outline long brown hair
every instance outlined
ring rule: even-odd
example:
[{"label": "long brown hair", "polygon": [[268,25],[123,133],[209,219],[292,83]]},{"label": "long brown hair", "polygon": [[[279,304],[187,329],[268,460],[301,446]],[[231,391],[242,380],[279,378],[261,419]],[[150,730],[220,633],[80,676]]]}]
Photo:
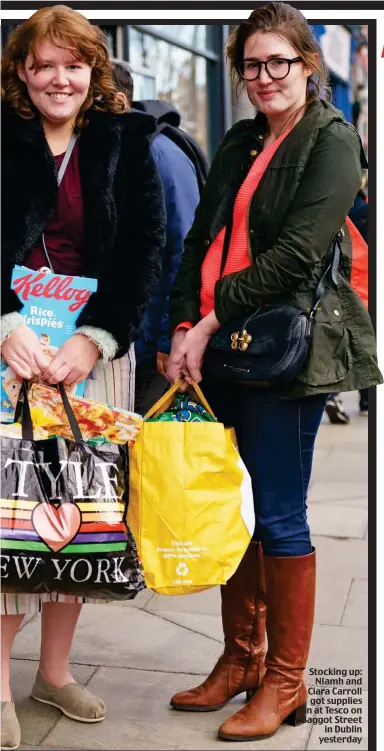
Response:
[{"label": "long brown hair", "polygon": [[32,54],[34,61],[34,67],[39,67],[38,46],[41,41],[47,39],[57,46],[70,50],[78,59],[92,67],[90,86],[87,97],[76,118],[76,128],[80,129],[83,123],[85,111],[92,106],[96,109],[118,114],[126,109],[117,92],[112,76],[112,70],[106,37],[99,27],[91,24],[82,14],[64,5],[41,8],[22,24],[14,29],[7,41],[2,61],[2,99],[7,100],[23,119],[31,119],[36,115],[36,111],[30,99],[26,85],[19,77],[17,70],[20,65],[24,66],[27,55]]},{"label": "long brown hair", "polygon": [[302,59],[304,64],[312,68],[314,72],[309,77],[307,83],[307,104],[321,97],[330,100],[331,92],[328,82],[329,75],[321,48],[313,32],[304,16],[299,10],[284,2],[271,2],[252,12],[248,19],[240,24],[230,36],[227,43],[226,54],[230,67],[231,77],[237,89],[245,83],[240,75],[242,71],[245,41],[253,34],[258,31],[275,33],[288,41]]}]

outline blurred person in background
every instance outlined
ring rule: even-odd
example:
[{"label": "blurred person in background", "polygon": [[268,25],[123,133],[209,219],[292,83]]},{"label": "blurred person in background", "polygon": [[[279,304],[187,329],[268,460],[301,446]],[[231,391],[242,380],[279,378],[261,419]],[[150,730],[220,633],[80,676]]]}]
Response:
[{"label": "blurred person in background", "polygon": [[167,387],[167,381],[165,377],[171,345],[169,335],[169,297],[180,263],[184,247],[184,239],[192,224],[195,212],[200,196],[200,185],[203,186],[208,173],[208,164],[206,156],[193,138],[179,129],[181,118],[175,107],[164,100],[133,101],[133,80],[129,64],[124,61],[113,59],[113,76],[118,92],[123,95],[128,106],[135,110],[146,112],[156,118],[156,131],[150,136],[152,154],[155,160],[164,188],[166,211],[166,245],[163,258],[161,277],[148,305],[139,337],[135,344],[136,364],[136,389],[135,410],[143,415],[156,402]]},{"label": "blurred person in background", "polygon": [[[367,177],[364,172],[361,186],[356,196],[353,206],[349,212],[349,216],[366,243],[368,244],[368,236],[369,212],[367,192],[366,193]],[[350,418],[345,409],[341,397],[336,394],[331,394],[328,399],[325,410],[332,424],[349,424]],[[361,416],[368,416],[368,389],[363,389],[359,391],[359,407]]]}]

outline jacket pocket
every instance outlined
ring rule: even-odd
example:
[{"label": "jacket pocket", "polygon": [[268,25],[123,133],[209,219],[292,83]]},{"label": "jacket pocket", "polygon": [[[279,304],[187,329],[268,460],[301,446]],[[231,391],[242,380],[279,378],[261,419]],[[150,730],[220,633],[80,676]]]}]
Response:
[{"label": "jacket pocket", "polygon": [[344,316],[337,290],[329,289],[323,297],[313,325],[313,333],[306,365],[296,378],[303,383],[315,386],[322,386],[336,383],[343,380],[351,370],[353,362],[348,330],[345,326]]}]

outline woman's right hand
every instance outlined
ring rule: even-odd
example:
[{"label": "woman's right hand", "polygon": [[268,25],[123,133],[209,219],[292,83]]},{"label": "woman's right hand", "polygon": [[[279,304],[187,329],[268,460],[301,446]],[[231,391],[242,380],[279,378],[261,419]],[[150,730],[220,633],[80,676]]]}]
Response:
[{"label": "woman's right hand", "polygon": [[188,329],[180,329],[172,336],[172,345],[167,368],[166,377],[168,381],[172,384],[184,376],[185,355],[180,353],[180,348]]},{"label": "woman's right hand", "polygon": [[3,359],[15,372],[19,377],[27,379],[40,375],[49,365],[49,361],[42,349],[38,338],[34,332],[25,325],[20,325],[12,331],[10,335],[4,342],[1,348],[1,354]]}]

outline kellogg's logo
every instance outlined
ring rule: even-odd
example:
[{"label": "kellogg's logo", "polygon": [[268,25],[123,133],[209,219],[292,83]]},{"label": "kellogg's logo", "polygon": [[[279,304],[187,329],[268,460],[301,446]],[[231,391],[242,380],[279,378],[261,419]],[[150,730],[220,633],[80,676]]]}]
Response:
[{"label": "kellogg's logo", "polygon": [[77,311],[87,302],[91,294],[90,290],[84,289],[79,289],[71,286],[74,276],[50,276],[48,281],[45,273],[40,271],[37,275],[33,272],[19,278],[13,282],[14,291],[19,295],[21,300],[28,301],[30,297],[42,297],[48,299],[52,299],[68,301],[74,300],[68,308],[69,311]]}]

